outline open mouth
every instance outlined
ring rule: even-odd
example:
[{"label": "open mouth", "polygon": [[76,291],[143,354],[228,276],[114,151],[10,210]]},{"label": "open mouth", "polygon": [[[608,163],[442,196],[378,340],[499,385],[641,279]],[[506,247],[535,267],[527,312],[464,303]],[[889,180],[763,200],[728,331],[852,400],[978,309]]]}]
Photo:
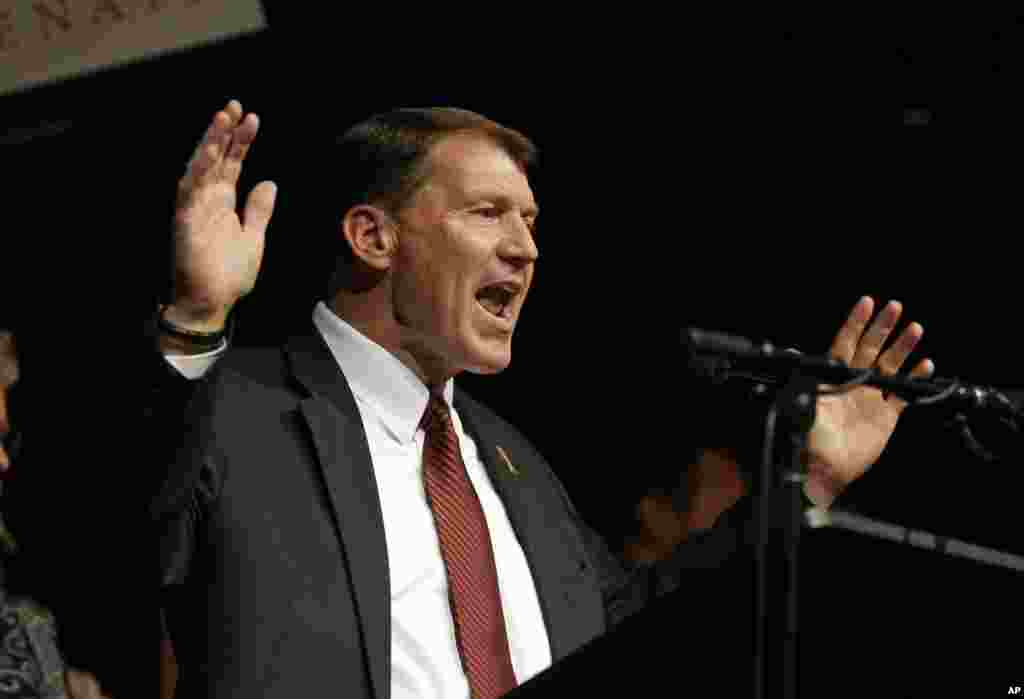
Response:
[{"label": "open mouth", "polygon": [[490,314],[500,319],[511,320],[512,303],[522,288],[517,282],[503,282],[482,287],[476,294],[476,299],[479,305]]}]

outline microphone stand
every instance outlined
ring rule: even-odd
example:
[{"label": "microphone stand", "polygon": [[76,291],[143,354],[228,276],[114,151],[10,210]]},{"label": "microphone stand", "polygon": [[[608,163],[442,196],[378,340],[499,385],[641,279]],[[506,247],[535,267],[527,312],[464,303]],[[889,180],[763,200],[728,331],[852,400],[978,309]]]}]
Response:
[{"label": "microphone stand", "polygon": [[[770,639],[781,636],[781,698],[794,699],[797,695],[797,669],[799,628],[798,595],[800,537],[803,521],[803,488],[807,475],[804,457],[809,433],[816,417],[817,382],[795,371],[775,397],[766,419],[761,469],[754,488],[756,518],[759,524],[755,544],[755,606],[754,697],[758,699],[777,695],[766,691],[766,677],[769,665]],[[772,578],[781,585],[780,605],[769,605],[769,582]],[[769,547],[781,547],[782,570],[771,571]],[[778,443],[782,452],[777,460],[773,445]],[[779,611],[777,617],[768,613],[773,608]]]},{"label": "microphone stand", "polygon": [[[798,620],[798,571],[800,534],[803,523],[803,489],[807,474],[804,460],[809,432],[815,421],[818,395],[843,392],[861,386],[872,386],[900,396],[911,405],[953,404],[955,411],[951,421],[972,451],[990,461],[998,457],[982,446],[968,427],[967,412],[978,412],[995,418],[1018,437],[1024,417],[1021,408],[996,389],[964,384],[958,381],[915,379],[904,376],[884,376],[871,369],[854,370],[835,359],[803,355],[793,350],[780,350],[768,343],[758,346],[744,338],[690,328],[684,332],[684,342],[691,350],[691,367],[720,383],[734,377],[753,383],[755,395],[764,395],[769,385],[779,386],[766,418],[761,467],[753,489],[758,530],[755,540],[754,696],[758,699],[769,697],[797,698]],[[781,638],[781,694],[767,692],[767,676],[770,638]],[[782,563],[779,613],[771,616],[768,602],[771,559]],[[770,548],[781,548],[781,556],[768,555]],[[819,384],[830,384],[836,387],[822,390]]]}]

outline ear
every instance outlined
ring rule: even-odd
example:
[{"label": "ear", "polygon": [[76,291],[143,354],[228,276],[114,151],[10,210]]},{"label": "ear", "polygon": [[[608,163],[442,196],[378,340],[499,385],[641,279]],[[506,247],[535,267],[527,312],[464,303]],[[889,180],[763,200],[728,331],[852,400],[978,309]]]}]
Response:
[{"label": "ear", "polygon": [[384,271],[390,268],[394,256],[398,248],[398,239],[396,227],[391,217],[384,210],[368,205],[359,205],[349,209],[342,222],[342,232],[355,258],[361,261],[373,270]]}]

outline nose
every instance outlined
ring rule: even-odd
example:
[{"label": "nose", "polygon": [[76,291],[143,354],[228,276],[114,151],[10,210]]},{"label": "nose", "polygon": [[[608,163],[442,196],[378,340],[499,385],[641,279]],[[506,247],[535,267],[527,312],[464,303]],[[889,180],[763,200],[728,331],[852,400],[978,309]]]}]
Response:
[{"label": "nose", "polygon": [[510,226],[508,233],[503,239],[498,251],[500,257],[518,268],[534,263],[539,258],[539,251],[535,242],[533,232],[521,216],[516,215],[513,222]]}]

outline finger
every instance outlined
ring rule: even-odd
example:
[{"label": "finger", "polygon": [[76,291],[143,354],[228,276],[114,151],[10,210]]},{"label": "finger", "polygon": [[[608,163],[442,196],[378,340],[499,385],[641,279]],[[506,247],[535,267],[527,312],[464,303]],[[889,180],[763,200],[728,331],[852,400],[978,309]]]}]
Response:
[{"label": "finger", "polygon": [[848,365],[853,361],[857,346],[872,315],[874,307],[874,300],[868,296],[863,296],[855,305],[841,328],[836,335],[830,350],[830,356]]},{"label": "finger", "polygon": [[234,127],[232,116],[222,109],[214,115],[209,126],[197,145],[189,162],[188,172],[194,176],[202,176],[221,157],[229,142],[231,132]]},{"label": "finger", "polygon": [[[934,364],[931,360],[926,358],[920,361],[908,375],[912,378],[927,378],[933,375],[935,368]],[[895,406],[900,413],[907,406],[907,402],[903,399],[893,393],[886,399],[889,404]]]},{"label": "finger", "polygon": [[203,149],[203,153],[209,160],[204,160],[202,164],[204,168],[203,175],[210,173],[216,167],[221,165],[228,152],[233,135],[242,120],[243,111],[241,103],[236,100],[231,100],[222,111],[215,115],[214,122],[211,126],[214,130],[210,135],[207,147]]},{"label": "finger", "polygon": [[214,167],[221,162],[230,144],[232,132],[240,121],[242,112],[241,104],[236,100],[231,100],[225,107],[214,115],[206,132],[197,145],[186,167],[186,172],[180,182],[181,188],[190,189],[197,183],[205,180]]},{"label": "finger", "polygon": [[10,430],[10,423],[7,404],[7,389],[0,387],[0,436],[6,436]]},{"label": "finger", "polygon": [[4,448],[0,444],[0,471],[7,471],[10,467],[10,460]]},{"label": "finger", "polygon": [[197,146],[192,158],[189,162],[186,171],[186,177],[193,183],[205,181],[209,175],[220,163],[230,143],[231,132],[227,125],[226,118],[222,111],[215,118],[213,123],[207,133]]},{"label": "finger", "polygon": [[878,357],[877,366],[881,373],[887,375],[894,375],[901,369],[906,360],[918,345],[924,334],[924,328],[918,323],[914,322],[907,326],[896,341],[884,352]]},{"label": "finger", "polygon": [[277,193],[277,187],[273,182],[265,181],[253,188],[246,201],[243,212],[243,226],[246,233],[264,235],[274,210]]},{"label": "finger", "polygon": [[8,331],[0,331],[0,388],[8,387],[16,383],[19,377],[19,371],[13,334]]},{"label": "finger", "polygon": [[897,301],[890,301],[878,314],[867,330],[863,334],[850,364],[851,368],[867,368],[873,366],[890,334],[896,326],[902,313],[902,305]]},{"label": "finger", "polygon": [[216,164],[222,159],[222,155],[230,142],[229,117],[223,112],[218,112],[214,117],[204,136],[196,147],[191,158],[186,165],[185,172],[178,184],[178,206],[182,205],[191,195],[197,186],[207,181]]},{"label": "finger", "polygon": [[227,153],[222,162],[220,170],[221,177],[228,182],[236,183],[240,175],[243,162],[257,134],[259,127],[259,119],[256,114],[250,113],[244,119],[232,132],[230,146]]},{"label": "finger", "polygon": [[231,99],[225,107],[223,111],[228,114],[231,120],[231,126],[233,127],[237,125],[240,121],[244,112],[241,103],[236,99]]},{"label": "finger", "polygon": [[71,699],[104,699],[97,681],[91,674],[74,670],[67,670],[65,677]]}]

